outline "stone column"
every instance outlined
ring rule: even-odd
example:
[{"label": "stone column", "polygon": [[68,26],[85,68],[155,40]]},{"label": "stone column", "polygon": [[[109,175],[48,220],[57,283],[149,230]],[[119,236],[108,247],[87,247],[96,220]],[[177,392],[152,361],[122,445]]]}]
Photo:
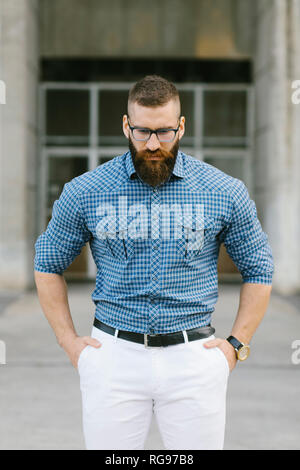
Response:
[{"label": "stone column", "polygon": [[274,290],[283,294],[291,294],[300,291],[300,131],[300,105],[293,104],[291,100],[292,90],[291,85],[293,80],[300,79],[300,0],[257,0],[256,19],[257,30],[254,75],[256,101],[254,169],[255,197],[263,226],[268,235],[273,251],[275,261]]},{"label": "stone column", "polygon": [[0,289],[11,290],[23,290],[33,285],[33,271],[34,241],[36,234],[36,191],[37,177],[36,173],[37,165],[37,99],[38,67],[38,0],[0,0],[0,20],[1,24],[0,53],[0,79],[6,83],[6,105],[0,105],[1,121],[0,164]]}]

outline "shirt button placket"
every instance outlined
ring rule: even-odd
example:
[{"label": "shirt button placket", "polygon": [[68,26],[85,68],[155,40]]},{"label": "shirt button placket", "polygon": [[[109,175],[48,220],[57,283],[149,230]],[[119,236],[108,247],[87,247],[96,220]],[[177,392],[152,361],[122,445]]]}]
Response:
[{"label": "shirt button placket", "polygon": [[[157,228],[153,231],[153,233],[151,229],[151,238],[152,236],[151,245],[151,287],[152,295],[155,295],[159,287],[159,277],[160,261],[159,238],[159,223],[153,227]],[[152,195],[151,200],[152,205],[151,210],[151,217],[157,217],[159,222],[159,191],[155,188]],[[153,297],[150,297],[150,329],[154,330],[155,326],[154,321],[157,314],[157,306],[155,301]]]}]

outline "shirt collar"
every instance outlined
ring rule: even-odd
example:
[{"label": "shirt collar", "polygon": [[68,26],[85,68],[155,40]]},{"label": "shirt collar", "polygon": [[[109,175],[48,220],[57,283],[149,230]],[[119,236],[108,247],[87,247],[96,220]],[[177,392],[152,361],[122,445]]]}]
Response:
[{"label": "shirt collar", "polygon": [[[178,151],[178,152],[175,164],[173,170],[173,175],[183,178],[184,176],[184,170],[183,155],[181,151]],[[128,151],[125,158],[125,164],[127,173],[130,179],[131,179],[136,176],[136,171],[133,164],[131,153],[132,152]]]},{"label": "shirt collar", "polygon": [[127,173],[130,179],[132,179],[135,174],[136,176],[136,171],[134,167],[130,151],[129,150],[126,154],[125,159],[125,164]]},{"label": "shirt collar", "polygon": [[183,155],[181,151],[178,151],[178,152],[175,164],[173,170],[173,174],[181,178],[185,177],[184,176],[184,170]]}]

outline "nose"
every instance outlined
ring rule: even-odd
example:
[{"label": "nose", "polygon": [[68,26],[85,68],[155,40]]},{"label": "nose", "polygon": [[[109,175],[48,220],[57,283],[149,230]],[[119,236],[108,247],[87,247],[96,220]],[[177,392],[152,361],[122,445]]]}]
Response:
[{"label": "nose", "polygon": [[152,134],[150,139],[146,142],[146,146],[149,150],[154,151],[160,148],[160,143],[156,135],[157,134]]}]

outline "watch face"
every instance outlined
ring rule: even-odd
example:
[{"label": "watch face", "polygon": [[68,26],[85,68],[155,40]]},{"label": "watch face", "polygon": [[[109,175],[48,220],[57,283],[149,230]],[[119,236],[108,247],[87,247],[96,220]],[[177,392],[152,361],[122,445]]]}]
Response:
[{"label": "watch face", "polygon": [[250,353],[250,347],[246,345],[244,345],[239,349],[237,354],[240,361],[246,360],[248,357]]}]

